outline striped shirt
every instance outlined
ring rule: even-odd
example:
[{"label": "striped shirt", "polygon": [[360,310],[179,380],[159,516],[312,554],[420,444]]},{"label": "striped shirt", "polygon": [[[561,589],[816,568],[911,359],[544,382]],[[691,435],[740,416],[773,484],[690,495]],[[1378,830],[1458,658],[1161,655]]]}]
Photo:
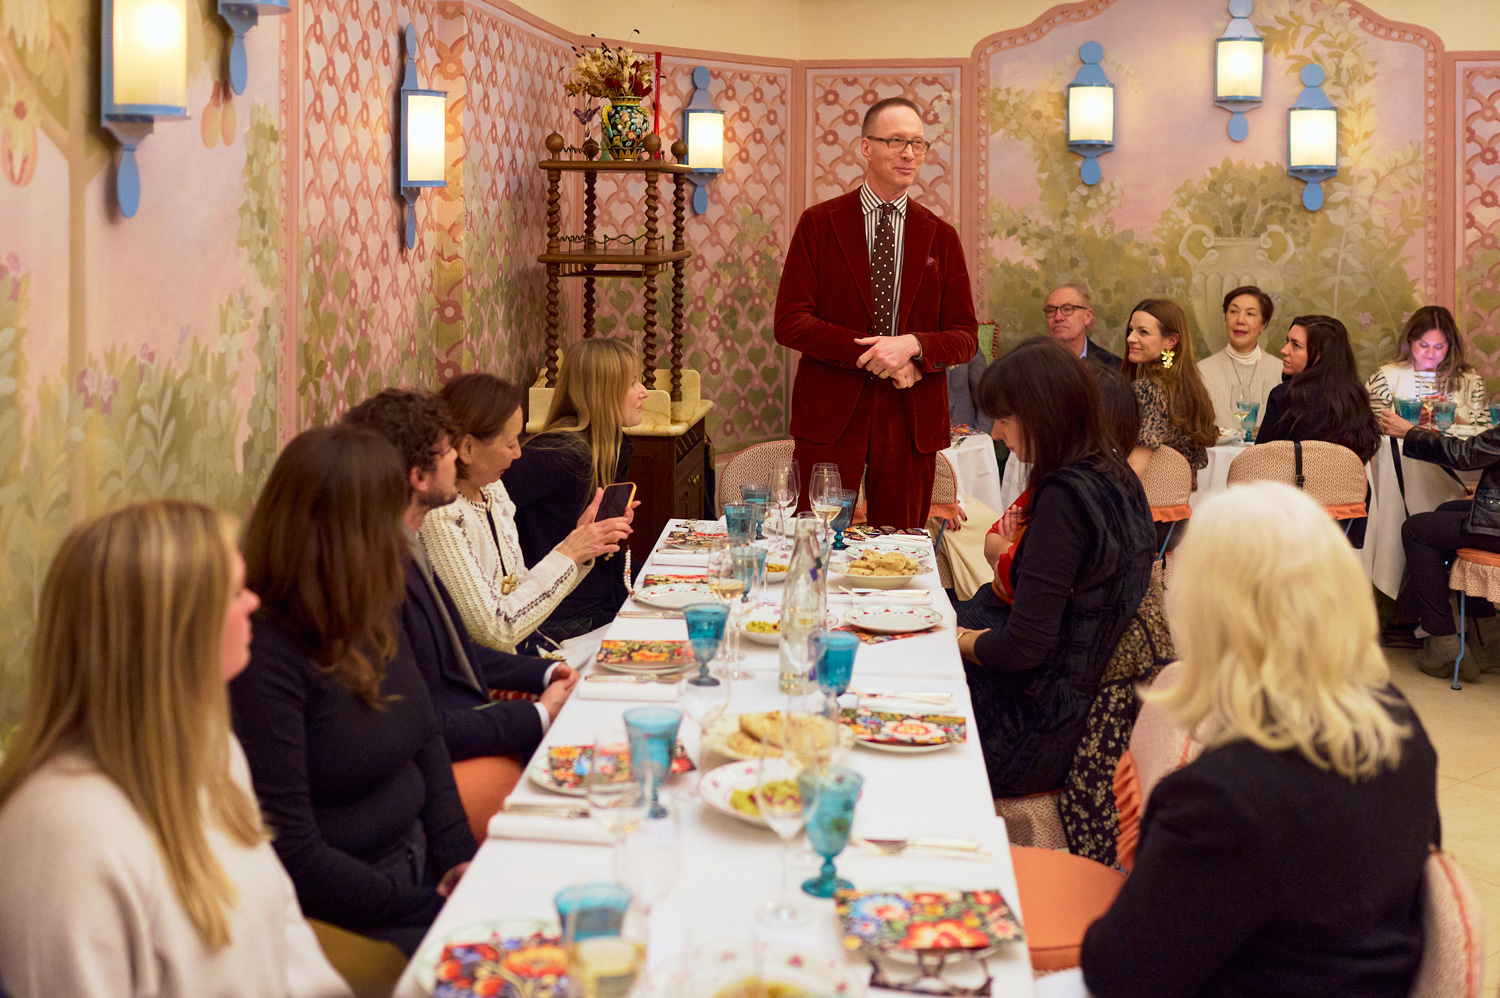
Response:
[{"label": "striped shirt", "polygon": [[[904,225],[909,196],[904,192],[892,204],[895,210],[891,218],[895,240],[895,286],[892,293],[893,304],[890,330],[881,331],[881,335],[897,335],[902,274],[902,264],[904,257]],[[860,187],[860,196],[864,217],[868,252],[873,253],[877,228],[882,213],[880,209],[885,202],[871,190],[867,183]]]}]

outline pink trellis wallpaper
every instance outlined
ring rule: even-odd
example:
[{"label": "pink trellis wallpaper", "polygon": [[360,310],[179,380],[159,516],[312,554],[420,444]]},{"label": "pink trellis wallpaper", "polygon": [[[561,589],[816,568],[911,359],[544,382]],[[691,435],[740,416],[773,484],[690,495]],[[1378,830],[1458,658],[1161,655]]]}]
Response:
[{"label": "pink trellis wallpaper", "polygon": [[1483,362],[1483,373],[1492,380],[1500,375],[1500,59],[1460,61],[1457,66],[1456,139],[1458,150],[1459,188],[1457,195],[1459,209],[1457,277],[1458,318]]}]

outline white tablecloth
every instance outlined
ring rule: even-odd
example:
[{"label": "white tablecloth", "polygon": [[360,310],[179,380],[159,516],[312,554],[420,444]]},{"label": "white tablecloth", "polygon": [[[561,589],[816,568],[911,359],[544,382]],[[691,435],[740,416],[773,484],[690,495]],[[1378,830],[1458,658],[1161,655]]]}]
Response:
[{"label": "white tablecloth", "polygon": [[[903,882],[943,883],[965,888],[998,887],[1022,918],[1004,825],[995,815],[952,626],[953,612],[933,574],[917,578],[913,585],[928,588],[949,626],[936,634],[859,647],[852,684],[888,690],[934,690],[953,694],[953,710],[970,718],[969,741],[944,752],[909,756],[855,749],[846,761],[866,779],[855,820],[855,834],[879,837],[939,836],[978,839],[994,857],[992,864],[929,855],[878,856],[850,846],[837,860],[840,874],[862,887]],[[726,934],[748,931],[754,909],[779,889],[781,848],[774,834],[712,811],[682,795],[682,868],[675,886],[652,913],[650,959],[653,966],[678,953],[689,939],[697,945],[721,927]],[[507,916],[554,918],[553,895],[576,881],[613,880],[611,850],[597,846],[493,839],[483,842],[476,859],[430,931],[428,939],[483,920]],[[619,716],[632,703],[572,698],[552,725],[542,745],[591,743],[600,725]],[[747,642],[743,646],[756,679],[734,684],[730,712],[771,709],[784,701],[776,689],[777,650]],[[841,953],[832,902],[799,894],[799,904],[814,912],[813,922],[783,939],[830,954]],[[1033,992],[1029,958],[1024,944],[1012,944],[991,960],[995,995],[1026,996]],[[609,627],[610,638],[684,638],[682,619],[624,618]],[[725,760],[701,758],[696,725],[685,718],[679,734],[694,759],[712,766]],[[514,800],[565,800],[523,780],[514,793]],[[412,963],[394,992],[403,998],[420,996]],[[685,791],[696,777],[690,773],[667,783]],[[834,613],[846,604],[832,600]],[[642,571],[659,571],[649,561]]]},{"label": "white tablecloth", "polygon": [[[1369,465],[1371,488],[1367,533],[1361,556],[1367,575],[1378,590],[1392,598],[1397,597],[1404,571],[1405,559],[1401,539],[1401,529],[1407,515],[1433,511],[1443,502],[1465,498],[1466,494],[1463,484],[1438,465],[1402,457],[1402,472],[1405,484],[1404,504],[1392,454],[1391,438],[1382,438],[1379,449]],[[1460,474],[1460,478],[1477,483],[1478,473]]]},{"label": "white tablecloth", "polygon": [[[1236,442],[1208,447],[1208,464],[1197,473],[1197,490],[1190,496],[1190,505],[1212,492],[1226,488],[1229,466],[1237,456],[1250,446],[1242,442]],[[1013,457],[1007,462],[1003,478],[1001,499],[1002,504],[998,509],[1003,513],[1024,490],[1030,467],[1029,463],[1016,461]]]},{"label": "white tablecloth", "polygon": [[998,505],[1002,490],[1000,469],[995,456],[993,441],[986,433],[963,438],[959,443],[941,452],[953,465],[957,479],[958,494],[972,496],[993,509],[1003,511],[1004,507]]}]

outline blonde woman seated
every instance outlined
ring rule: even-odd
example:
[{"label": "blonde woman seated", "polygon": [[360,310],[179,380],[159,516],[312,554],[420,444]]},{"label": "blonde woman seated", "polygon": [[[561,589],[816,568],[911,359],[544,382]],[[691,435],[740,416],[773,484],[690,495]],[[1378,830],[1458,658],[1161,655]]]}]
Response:
[{"label": "blonde woman seated", "polygon": [[1377,618],[1358,558],[1328,514],[1303,492],[1282,484],[1259,482],[1209,497],[1194,511],[1194,528],[1177,551],[1176,578],[1166,602],[1184,671],[1170,689],[1146,691],[1207,745],[1201,757],[1157,783],[1147,802],[1135,865],[1113,906],[1085,935],[1081,964],[1088,989],[1096,998],[1314,995],[1407,998],[1423,951],[1420,893],[1428,849],[1439,842],[1435,753],[1415,713],[1394,687],[1377,641]]},{"label": "blonde woman seated", "polygon": [[[521,456],[506,470],[503,481],[516,505],[516,526],[528,565],[535,565],[574,530],[601,487],[626,480],[633,448],[623,429],[639,425],[643,418],[646,390],[641,381],[641,361],[635,350],[623,341],[593,337],[571,345],[563,358],[551,406],[540,432],[526,441]],[[585,633],[612,621],[628,595],[624,574],[625,556],[605,554],[592,570],[559,604],[537,632],[557,641]]]},{"label": "blonde woman seated", "polygon": [[1153,298],[1140,301],[1131,312],[1127,333],[1127,355],[1121,371],[1131,383],[1139,403],[1140,436],[1128,462],[1138,475],[1144,472],[1154,450],[1165,445],[1183,454],[1194,473],[1207,466],[1207,450],[1218,438],[1214,408],[1194,360],[1191,335],[1185,315],[1180,307],[1168,299]]},{"label": "blonde woman seated", "polygon": [[1394,358],[1372,374],[1366,384],[1372,408],[1377,414],[1393,409],[1394,398],[1420,398],[1435,394],[1448,395],[1456,404],[1455,422],[1472,424],[1488,423],[1488,401],[1484,381],[1475,368],[1467,362],[1464,343],[1451,312],[1442,306],[1426,306],[1416,310],[1407,320],[1398,339]]},{"label": "blonde woman seated", "polygon": [[256,595],[244,587],[244,570],[228,517],[197,504],[160,500],[116,510],[74,530],[61,545],[44,582],[33,652],[27,713],[0,770],[0,980],[12,998],[151,996],[158,998],[309,998],[348,994],[348,989],[323,956],[261,822],[244,756],[230,729],[226,681],[246,667]]},{"label": "blonde woman seated", "polygon": [[594,522],[602,491],[597,489],[570,534],[528,568],[514,521],[516,508],[500,477],[521,454],[519,439],[522,430],[521,389],[486,373],[470,373],[452,380],[439,393],[456,425],[458,501],[429,511],[422,523],[421,536],[435,570],[455,600],[471,638],[493,648],[510,653],[543,622],[588,573],[598,556],[615,553],[631,532],[629,516]]}]

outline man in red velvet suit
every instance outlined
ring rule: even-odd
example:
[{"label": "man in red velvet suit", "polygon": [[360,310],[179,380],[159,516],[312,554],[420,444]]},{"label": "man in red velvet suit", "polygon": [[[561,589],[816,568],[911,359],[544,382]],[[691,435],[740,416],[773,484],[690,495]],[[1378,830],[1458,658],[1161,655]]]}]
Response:
[{"label": "man in red velvet suit", "polygon": [[904,98],[890,98],[874,104],[865,115],[861,151],[867,163],[865,182],[856,190],[805,210],[791,241],[777,299],[774,326],[776,342],[802,352],[793,387],[790,429],[801,474],[800,504],[806,508],[812,464],[836,462],[846,488],[855,489],[864,474],[869,523],[915,528],[926,524],[935,472],[936,452],[950,445],[945,367],[968,362],[977,349],[977,327],[968,272],[956,229],[906,196],[928,151],[917,105]]}]

